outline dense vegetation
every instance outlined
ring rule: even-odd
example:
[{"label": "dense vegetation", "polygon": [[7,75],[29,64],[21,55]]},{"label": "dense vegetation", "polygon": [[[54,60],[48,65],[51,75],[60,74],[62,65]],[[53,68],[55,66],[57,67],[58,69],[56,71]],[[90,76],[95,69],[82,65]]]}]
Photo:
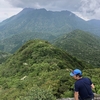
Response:
[{"label": "dense vegetation", "polygon": [[[0,23],[0,51],[0,65],[0,100],[56,100],[56,98],[61,98],[72,97],[73,95],[74,84],[75,80],[72,79],[69,74],[73,69],[78,68],[82,70],[83,72],[83,77],[89,77],[95,85],[96,88],[92,91],[98,94],[100,94],[100,79],[99,81],[100,73],[100,38],[93,35],[93,34],[82,31],[81,30],[92,32],[92,33],[100,35],[100,30],[99,26],[100,24],[98,20],[85,21],[78,17],[74,14],[68,11],[63,11],[59,12],[57,11],[53,12],[51,11],[47,11],[44,9],[38,9],[26,8],[21,11],[21,12],[14,16]],[[33,39],[44,39],[42,40],[31,40]],[[12,53],[12,55],[7,53],[4,52],[8,52]],[[53,43],[55,45],[51,45],[49,42]],[[55,39],[59,36],[62,36],[57,39],[58,40]],[[80,30],[73,30],[75,29],[82,29]]]},{"label": "dense vegetation", "polygon": [[21,47],[26,41],[34,39],[41,39],[51,41],[56,38],[55,37],[55,36],[49,33],[44,33],[40,32],[42,33],[34,32],[23,32],[25,33],[21,33],[10,37],[6,39],[0,41],[0,50],[3,51],[11,53],[13,53]]},{"label": "dense vegetation", "polygon": [[[0,67],[0,99],[5,100],[24,100],[22,99],[29,100],[33,99],[36,97],[34,96],[35,94],[38,99],[36,100],[40,100],[39,98],[47,98],[48,96],[48,100],[52,100],[49,98],[51,97],[55,100],[55,97],[59,98],[62,97],[69,97],[73,96],[73,85],[74,81],[70,76],[69,74],[71,70],[75,69],[73,68],[78,68],[82,70],[87,69],[87,70],[92,68],[91,66],[73,57],[64,51],[51,45],[51,44],[46,41],[40,40],[32,40],[34,41],[29,41],[25,44],[15,53],[6,61],[6,63],[1,66]],[[94,82],[96,82],[96,81],[93,76]],[[39,96],[39,97],[37,96],[38,94]],[[45,100],[47,99],[42,99]]]},{"label": "dense vegetation", "polygon": [[92,64],[93,66],[100,67],[100,55],[99,57],[100,53],[100,38],[99,38],[95,36],[90,34],[90,33],[79,30],[75,30],[55,40],[54,44],[58,47],[59,47],[65,50],[71,54],[72,55],[78,58],[79,59],[81,59],[87,62],[88,63]]},{"label": "dense vegetation", "polygon": [[11,54],[10,54],[0,51],[0,64],[1,64],[6,61]]}]

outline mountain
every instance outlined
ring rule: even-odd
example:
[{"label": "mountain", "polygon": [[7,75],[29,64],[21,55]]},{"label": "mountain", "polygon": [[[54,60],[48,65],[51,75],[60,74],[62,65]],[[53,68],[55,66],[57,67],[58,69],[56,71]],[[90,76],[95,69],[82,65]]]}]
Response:
[{"label": "mountain", "polygon": [[56,45],[56,46],[61,48],[65,50],[72,55],[87,62],[93,64],[91,65],[96,66],[100,67],[100,55],[99,57],[100,53],[100,38],[96,37],[97,36],[91,35],[91,34],[84,31],[79,30],[75,30],[61,37],[54,41],[54,45]]},{"label": "mountain", "polygon": [[44,33],[40,32],[42,33],[34,32],[26,32],[18,34],[17,34],[5,39],[0,41],[0,50],[3,51],[11,53],[13,53],[21,47],[26,41],[34,39],[41,39],[51,41],[56,38],[55,36],[49,33]]},{"label": "mountain", "polygon": [[[73,91],[72,93],[71,89],[73,88],[73,84],[74,80],[71,78],[69,74],[71,70],[75,69],[73,68],[87,69],[92,68],[91,66],[82,61],[78,60],[67,53],[65,51],[51,45],[48,41],[40,40],[31,40],[27,42],[17,51],[1,66],[0,67],[0,84],[1,88],[0,93],[0,99],[2,100],[6,98],[6,100],[19,100],[17,99],[24,100],[27,98],[29,98],[26,100],[30,100],[31,98],[35,98],[34,96],[40,94],[45,96],[45,94],[41,94],[44,93],[48,94],[47,93],[49,92],[43,92],[43,91],[47,90],[46,91],[52,90],[53,95],[57,97],[57,98],[63,96],[64,94],[62,93],[67,92],[65,93],[70,94],[66,96],[72,96]],[[42,93],[38,88],[43,89]],[[22,98],[22,97],[26,97],[23,99]],[[35,92],[36,94],[33,93]],[[47,99],[42,99],[45,100]]]},{"label": "mountain", "polygon": [[87,23],[94,25],[96,27],[100,27],[100,20],[93,19],[86,22],[89,22]]},{"label": "mountain", "polygon": [[[94,32],[94,27],[87,22],[80,18],[74,14],[68,11],[48,11],[44,9],[36,9],[30,8],[26,8],[24,9],[16,15],[9,18],[10,19],[4,20],[4,21],[0,23],[0,39],[4,39],[16,34],[27,32],[35,32],[50,33],[56,36],[61,35],[67,32],[69,32],[75,29],[79,29],[87,31]],[[93,33],[95,34],[100,33],[96,32],[98,33]]]},{"label": "mountain", "polygon": [[88,24],[89,24],[93,26],[94,26],[93,33],[97,33],[98,36],[100,36],[100,20],[93,19],[88,21],[87,20]]},{"label": "mountain", "polygon": [[5,52],[0,51],[0,64],[4,63],[8,58],[11,54],[9,54]]}]

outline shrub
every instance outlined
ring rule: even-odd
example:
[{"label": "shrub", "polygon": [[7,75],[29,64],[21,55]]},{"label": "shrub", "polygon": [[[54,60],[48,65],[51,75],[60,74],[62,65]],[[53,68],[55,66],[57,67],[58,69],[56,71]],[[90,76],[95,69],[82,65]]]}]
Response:
[{"label": "shrub", "polygon": [[56,99],[52,93],[53,92],[49,89],[46,89],[40,88],[37,86],[36,86],[32,88],[28,94],[27,92],[27,94],[24,98],[23,96],[19,97],[20,99],[18,100],[56,100]]}]

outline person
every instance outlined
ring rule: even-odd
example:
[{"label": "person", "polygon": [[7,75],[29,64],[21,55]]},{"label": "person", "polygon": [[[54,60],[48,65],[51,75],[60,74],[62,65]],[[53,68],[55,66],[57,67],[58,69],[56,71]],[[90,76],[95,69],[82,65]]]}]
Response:
[{"label": "person", "polygon": [[87,78],[83,78],[82,75],[82,71],[80,69],[76,69],[74,70],[70,73],[70,77],[71,75],[76,81],[74,85],[75,90],[74,93],[74,99],[77,100],[94,100],[94,95],[92,91],[92,88],[95,88],[93,84],[90,79],[86,77]]}]

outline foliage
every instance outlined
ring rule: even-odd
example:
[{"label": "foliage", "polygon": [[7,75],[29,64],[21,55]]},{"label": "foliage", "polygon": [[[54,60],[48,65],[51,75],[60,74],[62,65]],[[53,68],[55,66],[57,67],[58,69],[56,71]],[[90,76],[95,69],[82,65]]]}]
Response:
[{"label": "foliage", "polygon": [[[84,62],[81,61],[74,57],[73,57],[64,51],[52,45],[47,41],[41,40],[31,40],[26,43],[15,53],[1,66],[0,67],[0,86],[1,88],[0,99],[17,100],[17,98],[34,98],[27,95],[31,92],[32,86],[33,88],[35,84],[36,85],[38,86],[40,90],[36,91],[38,92],[42,95],[41,89],[44,90],[43,94],[44,92],[47,96],[49,93],[51,96],[51,98],[53,94],[56,98],[60,98],[65,96],[71,96],[73,95],[69,93],[72,93],[74,80],[69,76],[70,71],[76,68],[82,69],[82,70],[91,68],[91,66],[90,66]],[[49,92],[48,90],[47,94],[45,92],[48,89],[53,92]],[[68,95],[65,94],[68,93]]]},{"label": "foliage", "polygon": [[30,91],[25,95],[27,96],[22,96],[18,97],[21,98],[18,100],[56,100],[56,99],[52,93],[53,92],[48,89],[47,90],[42,88],[37,87],[39,86],[34,86],[34,88],[33,86],[31,90],[30,88]]},{"label": "foliage", "polygon": [[1,64],[6,61],[11,54],[0,51],[0,64]]},{"label": "foliage", "polygon": [[[100,83],[99,79],[100,75],[100,68],[93,68],[91,65],[99,67],[100,63],[99,58],[100,60],[99,54],[100,56],[100,44],[99,37],[95,39],[95,36],[91,35],[86,32],[80,31],[82,30],[89,31],[93,33],[99,33],[99,29],[95,28],[91,25],[90,25],[85,21],[76,16],[72,13],[68,11],[55,12],[49,11],[44,10],[46,9],[41,9],[37,10],[29,8],[26,8],[16,15],[0,23],[0,50],[9,52],[14,53],[7,60],[6,62],[1,65],[0,66],[0,100],[29,100],[33,99],[42,100],[40,99],[47,100],[55,100],[55,98],[59,98],[72,97],[73,95],[74,84],[75,80],[72,79],[69,74],[73,69],[78,68],[82,70],[83,72],[83,76],[91,78],[92,82],[94,83],[96,88],[92,90],[94,91],[93,92],[100,94]],[[61,49],[55,47],[48,42],[49,41],[51,41],[50,42],[57,37],[74,30],[75,29],[81,29],[81,30],[76,30],[68,34],[67,34],[63,37],[56,40],[56,46],[60,47]],[[5,61],[5,57],[2,61],[2,56],[7,55],[6,53],[0,52],[0,58],[1,56],[0,62]],[[35,39],[38,38],[43,39],[48,41],[39,40],[32,40],[30,39]],[[88,64],[86,62],[87,60]],[[83,60],[78,60],[81,59]]]},{"label": "foliage", "polygon": [[85,77],[89,77],[92,81],[95,86],[95,89],[93,89],[93,92],[99,94],[100,94],[100,80],[99,79],[100,75],[99,71],[100,73],[100,68],[97,68],[93,69],[87,69],[89,70],[84,69],[83,74]]},{"label": "foliage", "polygon": [[99,57],[100,53],[100,38],[98,38],[95,36],[90,34],[90,33],[79,30],[76,30],[72,31],[72,32],[65,35],[61,37],[56,40],[55,39],[54,45],[58,46],[56,47],[60,47],[60,48],[65,50],[73,56],[77,57],[79,59],[83,60],[92,65],[96,67],[99,67],[100,65],[100,60],[99,62],[100,56]]},{"label": "foliage", "polygon": [[23,44],[29,40],[35,39],[39,38],[37,39],[41,39],[51,41],[55,38],[55,36],[49,33],[35,32],[23,32],[25,33],[21,33],[10,37],[0,41],[0,50],[3,51],[13,53],[20,48]]}]

